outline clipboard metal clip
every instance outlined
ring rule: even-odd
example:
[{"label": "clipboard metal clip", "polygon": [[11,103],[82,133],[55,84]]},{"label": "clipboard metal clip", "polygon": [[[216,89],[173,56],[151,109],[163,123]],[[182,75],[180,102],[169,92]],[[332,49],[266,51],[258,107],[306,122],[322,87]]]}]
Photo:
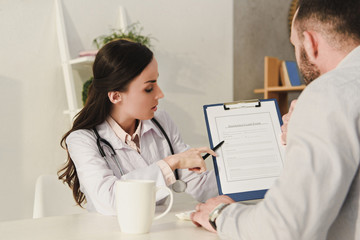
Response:
[{"label": "clipboard metal clip", "polygon": [[253,99],[249,100],[244,100],[232,102],[226,103],[223,104],[224,110],[227,110],[241,108],[257,107],[261,107],[261,103],[259,99]]}]

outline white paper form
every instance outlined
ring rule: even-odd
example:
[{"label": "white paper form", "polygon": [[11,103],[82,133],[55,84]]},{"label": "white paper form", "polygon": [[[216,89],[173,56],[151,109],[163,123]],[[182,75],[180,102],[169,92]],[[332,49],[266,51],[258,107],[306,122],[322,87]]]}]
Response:
[{"label": "white paper form", "polygon": [[212,141],[214,145],[223,140],[225,141],[221,148],[217,150],[218,157],[216,162],[221,185],[222,194],[227,194],[268,189],[280,174],[283,167],[283,154],[284,148],[281,144],[279,139],[281,132],[279,117],[276,107],[275,101],[265,101],[261,103],[261,107],[234,108],[227,110],[221,105],[206,108],[208,126]]}]

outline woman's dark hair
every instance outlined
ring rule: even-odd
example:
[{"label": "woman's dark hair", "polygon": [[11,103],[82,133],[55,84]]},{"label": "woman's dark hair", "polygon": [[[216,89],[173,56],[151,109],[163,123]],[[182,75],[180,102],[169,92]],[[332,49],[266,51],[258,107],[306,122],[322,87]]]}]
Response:
[{"label": "woman's dark hair", "polygon": [[94,78],[89,88],[88,97],[84,107],[76,116],[72,127],[62,138],[60,144],[67,152],[67,161],[64,166],[58,171],[59,179],[68,185],[72,189],[74,198],[80,207],[85,200],[85,196],[80,190],[80,185],[75,166],[69,154],[66,144],[66,139],[71,132],[81,129],[91,129],[105,121],[110,112],[112,104],[108,97],[108,92],[115,91],[126,91],[131,81],[140,74],[153,59],[153,53],[145,46],[141,44],[125,40],[115,40],[102,47],[97,54],[93,66],[93,72]]}]

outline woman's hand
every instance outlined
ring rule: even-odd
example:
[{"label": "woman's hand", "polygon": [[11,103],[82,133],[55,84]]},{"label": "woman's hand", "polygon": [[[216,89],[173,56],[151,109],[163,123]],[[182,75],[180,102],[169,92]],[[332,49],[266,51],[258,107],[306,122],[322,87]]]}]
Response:
[{"label": "woman's hand", "polygon": [[199,148],[192,148],[184,152],[176,154],[169,156],[163,160],[170,166],[170,167],[173,171],[176,169],[187,169],[201,173],[205,171],[206,171],[206,165],[204,159],[203,159],[201,154],[206,153],[208,153],[216,157],[216,153],[214,151],[207,147],[201,147]]}]

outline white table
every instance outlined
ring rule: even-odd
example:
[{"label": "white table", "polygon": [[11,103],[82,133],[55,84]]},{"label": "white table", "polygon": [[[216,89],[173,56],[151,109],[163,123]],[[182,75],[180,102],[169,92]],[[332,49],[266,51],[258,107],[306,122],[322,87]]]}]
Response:
[{"label": "white table", "polygon": [[144,234],[134,235],[121,233],[115,216],[106,216],[95,213],[90,213],[42,218],[0,222],[0,240],[22,240],[26,239],[47,240],[68,240],[84,239],[89,240],[97,239],[106,240],[120,239],[143,240],[181,240],[204,239],[208,240],[219,239],[217,234],[211,233],[202,228],[196,226],[190,221],[179,220],[174,214],[194,209],[197,202],[191,199],[183,193],[181,194],[175,194],[174,204],[172,210],[164,217],[159,220],[153,222],[152,228],[148,234]]}]

